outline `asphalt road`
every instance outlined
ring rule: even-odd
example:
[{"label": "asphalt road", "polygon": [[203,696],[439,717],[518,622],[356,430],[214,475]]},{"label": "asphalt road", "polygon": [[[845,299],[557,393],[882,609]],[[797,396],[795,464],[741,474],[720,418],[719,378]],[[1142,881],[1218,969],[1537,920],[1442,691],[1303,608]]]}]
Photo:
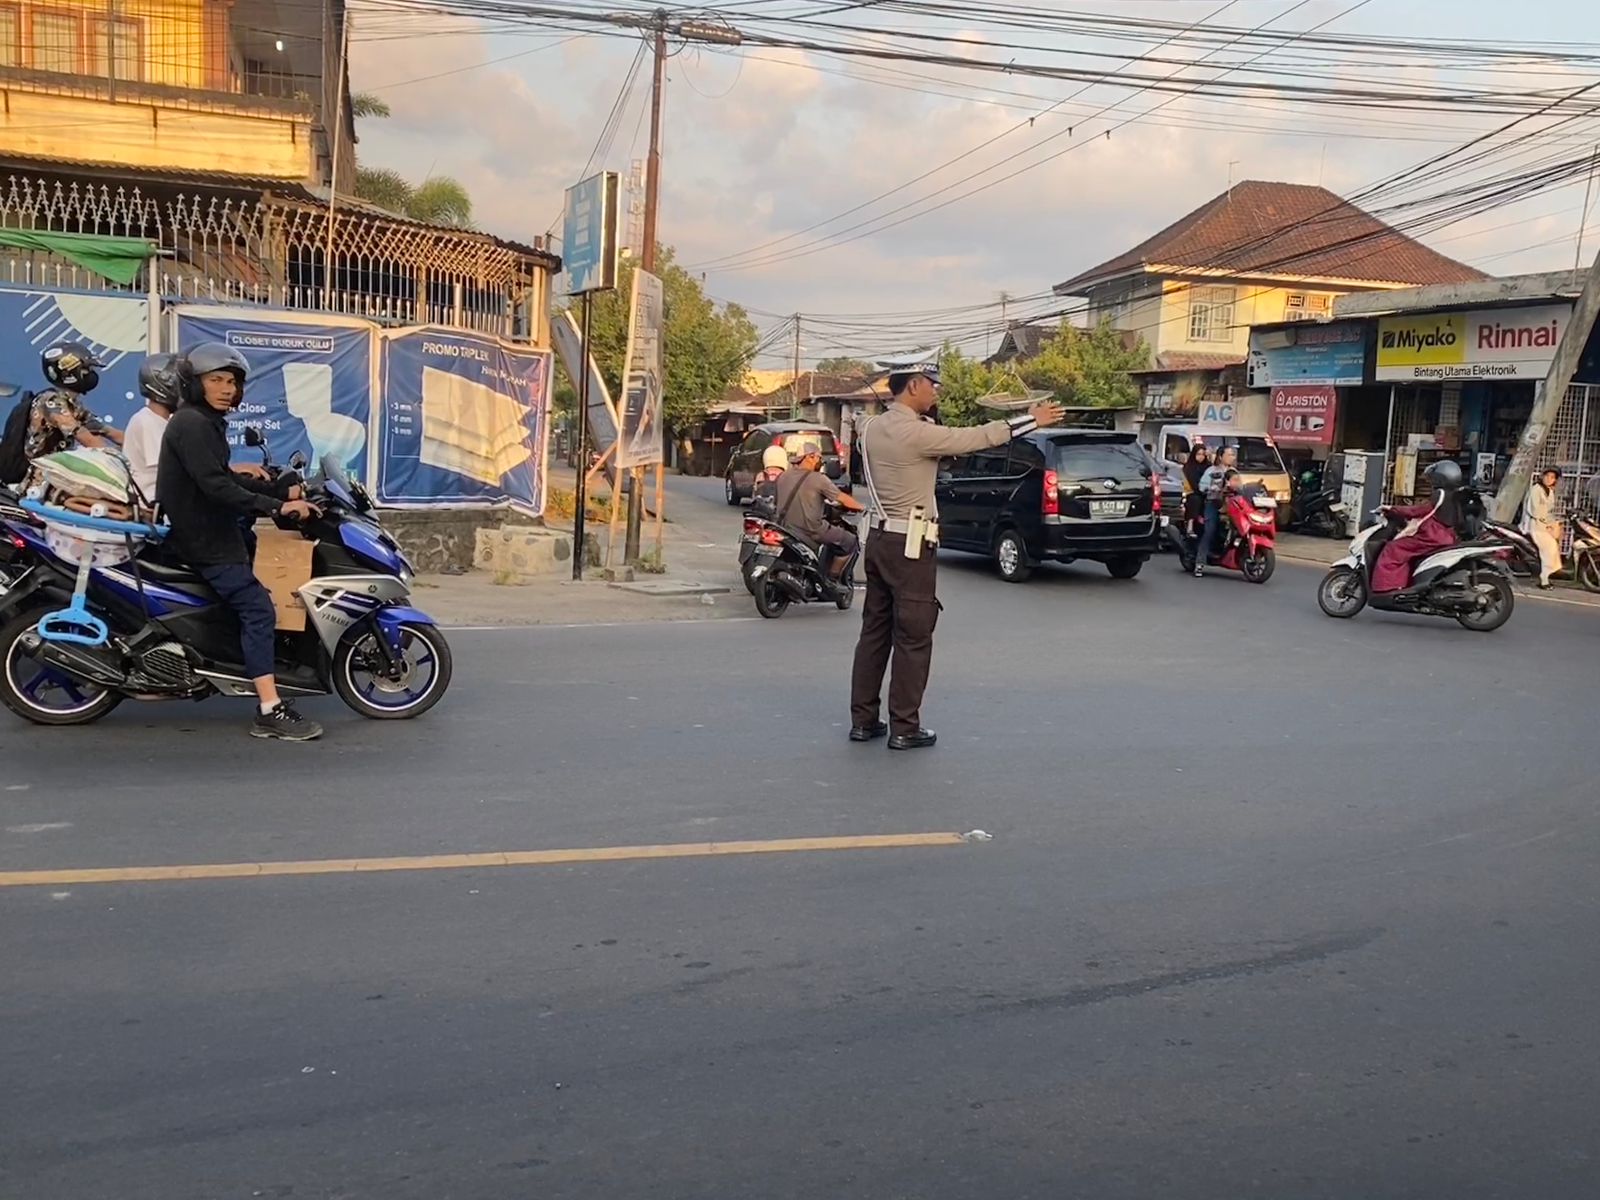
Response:
[{"label": "asphalt road", "polygon": [[845,743],[845,686],[856,616],[812,607],[777,621],[458,632],[453,693],[418,724],[366,724],[322,702],[323,744],[274,746],[245,738],[240,707],[124,707],[93,730],[35,731],[0,723],[0,870],[326,859],[983,829],[993,839],[941,846],[380,873],[0,888],[0,1195],[9,1200],[185,1200],[190,1197],[577,1198],[1193,1198],[1584,1197],[1600,1195],[1600,886],[1592,754],[1599,616],[1585,609],[1526,602],[1498,634],[1379,614],[1334,623],[1315,609],[1313,571],[1286,565],[1265,588],[1221,575],[1193,582],[1162,560],[1131,584],[1091,567],[1051,570],[1018,588],[954,557],[941,568],[946,605],[926,719],[943,735],[938,749],[909,756]]}]

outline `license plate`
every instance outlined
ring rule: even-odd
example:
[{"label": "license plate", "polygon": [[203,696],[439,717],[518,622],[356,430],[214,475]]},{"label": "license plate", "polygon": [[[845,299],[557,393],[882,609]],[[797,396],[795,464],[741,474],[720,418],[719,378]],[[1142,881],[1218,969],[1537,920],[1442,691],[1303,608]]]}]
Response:
[{"label": "license plate", "polygon": [[1089,509],[1091,518],[1119,518],[1127,515],[1131,501],[1124,499],[1089,500]]}]

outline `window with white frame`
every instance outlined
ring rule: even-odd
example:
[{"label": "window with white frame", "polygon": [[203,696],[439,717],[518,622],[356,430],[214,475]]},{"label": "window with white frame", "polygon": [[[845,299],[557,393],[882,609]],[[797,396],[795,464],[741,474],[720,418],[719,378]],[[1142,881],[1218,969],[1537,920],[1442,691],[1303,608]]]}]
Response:
[{"label": "window with white frame", "polygon": [[1285,308],[1284,319],[1289,321],[1302,320],[1325,320],[1331,313],[1331,295],[1326,294],[1299,292],[1288,292],[1285,297]]},{"label": "window with white frame", "polygon": [[1189,305],[1189,340],[1196,342],[1231,342],[1234,337],[1234,321],[1235,289],[1231,287],[1197,287],[1191,289]]}]

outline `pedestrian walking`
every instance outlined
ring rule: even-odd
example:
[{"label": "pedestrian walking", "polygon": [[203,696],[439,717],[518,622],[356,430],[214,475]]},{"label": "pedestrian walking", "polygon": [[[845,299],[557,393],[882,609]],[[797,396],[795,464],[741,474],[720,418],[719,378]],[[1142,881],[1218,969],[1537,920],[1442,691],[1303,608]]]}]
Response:
[{"label": "pedestrian walking", "polygon": [[1561,544],[1564,530],[1557,510],[1555,493],[1562,474],[1557,468],[1546,469],[1529,490],[1524,507],[1523,527],[1538,547],[1541,561],[1539,587],[1547,590],[1551,588],[1550,576],[1560,571],[1562,564]]},{"label": "pedestrian walking", "polygon": [[[933,746],[937,735],[921,726],[920,708],[931,665],[933,635],[941,607],[936,592],[937,511],[935,489],[939,459],[1002,445],[1039,427],[1059,424],[1063,410],[1055,404],[1037,405],[1024,415],[969,428],[946,428],[931,420],[940,382],[936,363],[899,366],[890,374],[891,407],[867,423],[861,437],[863,477],[872,500],[865,553],[866,595],[852,675],[850,740],[862,742],[888,735],[890,749],[906,750]],[[882,683],[892,660],[888,697],[889,723],[880,720]]]}]

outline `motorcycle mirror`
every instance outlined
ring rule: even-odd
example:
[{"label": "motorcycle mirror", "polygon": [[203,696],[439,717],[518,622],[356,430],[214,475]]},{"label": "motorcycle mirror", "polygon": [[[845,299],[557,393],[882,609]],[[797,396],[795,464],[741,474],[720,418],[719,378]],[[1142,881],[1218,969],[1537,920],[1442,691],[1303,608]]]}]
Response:
[{"label": "motorcycle mirror", "polygon": [[265,439],[263,434],[259,428],[254,426],[248,426],[244,432],[244,444],[250,447],[259,447],[265,445]]},{"label": "motorcycle mirror", "polygon": [[307,466],[308,460],[306,456],[302,451],[296,450],[291,455],[289,461],[289,466],[296,471],[302,471]]}]

